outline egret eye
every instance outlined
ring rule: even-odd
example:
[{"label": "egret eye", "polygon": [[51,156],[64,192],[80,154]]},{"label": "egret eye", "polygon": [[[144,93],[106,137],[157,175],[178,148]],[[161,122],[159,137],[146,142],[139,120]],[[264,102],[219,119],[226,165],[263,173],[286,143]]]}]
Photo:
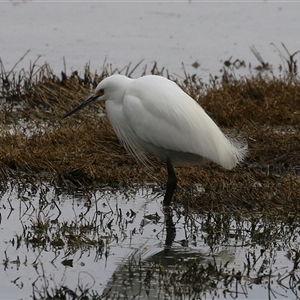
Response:
[{"label": "egret eye", "polygon": [[101,89],[97,91],[95,96],[101,97],[100,96],[104,95],[104,89]]}]

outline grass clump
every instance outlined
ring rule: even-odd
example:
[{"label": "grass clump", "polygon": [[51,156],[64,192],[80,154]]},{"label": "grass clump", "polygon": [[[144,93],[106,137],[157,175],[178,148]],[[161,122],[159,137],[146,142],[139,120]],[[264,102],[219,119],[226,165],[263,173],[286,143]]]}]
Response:
[{"label": "grass clump", "polygon": [[[150,158],[153,164],[149,167],[140,166],[121,146],[106,116],[104,106],[92,106],[73,117],[63,120],[64,114],[87,97],[104,77],[119,71],[106,68],[101,74],[91,74],[88,65],[82,75],[77,71],[68,76],[63,71],[59,77],[53,73],[47,64],[38,67],[35,61],[28,72],[5,72],[2,65],[0,77],[1,124],[0,133],[0,177],[2,181],[17,178],[21,174],[73,186],[125,185],[137,183],[156,182],[161,185],[165,182],[166,172],[162,162],[153,157]],[[226,171],[211,163],[203,167],[178,168],[179,184],[175,199],[183,204],[192,202],[194,209],[209,211],[213,210],[224,211],[248,209],[267,211],[271,204],[274,211],[284,213],[287,207],[292,214],[298,210],[299,188],[299,161],[300,83],[296,74],[278,78],[267,76],[254,76],[237,79],[233,76],[229,76],[217,83],[206,85],[197,77],[187,75],[184,81],[180,82],[168,74],[169,79],[176,80],[184,90],[197,100],[213,119],[227,132],[242,136],[249,143],[249,155],[243,164],[232,171]],[[150,72],[163,75],[156,66]],[[131,72],[128,67],[125,72],[128,76]],[[200,185],[202,192],[196,190]]]}]

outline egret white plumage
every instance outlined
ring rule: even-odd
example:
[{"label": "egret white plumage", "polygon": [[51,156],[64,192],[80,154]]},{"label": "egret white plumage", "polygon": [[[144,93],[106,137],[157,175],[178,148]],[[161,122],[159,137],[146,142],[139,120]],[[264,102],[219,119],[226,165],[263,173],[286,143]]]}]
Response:
[{"label": "egret white plumage", "polygon": [[105,102],[106,110],[109,120],[120,141],[131,154],[143,163],[147,163],[146,152],[151,153],[166,162],[168,174],[167,186],[163,204],[169,206],[178,181],[172,165],[200,165],[209,159],[227,169],[231,169],[244,159],[247,148],[247,144],[228,139],[197,102],[188,95],[175,83],[161,76],[149,75],[136,79],[132,79],[122,75],[113,75],[101,81],[96,88],[94,94],[81,104],[65,115],[67,117],[88,105],[97,102]]}]

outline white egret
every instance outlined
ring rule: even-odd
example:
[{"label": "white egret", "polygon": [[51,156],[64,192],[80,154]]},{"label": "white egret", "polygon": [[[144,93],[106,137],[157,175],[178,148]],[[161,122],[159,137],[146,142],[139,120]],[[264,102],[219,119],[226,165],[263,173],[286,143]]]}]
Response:
[{"label": "white egret", "polygon": [[96,88],[94,94],[81,104],[65,115],[67,117],[91,103],[100,102],[105,102],[106,109],[109,120],[117,135],[119,140],[132,155],[143,163],[148,162],[145,154],[149,152],[166,162],[168,174],[167,186],[163,204],[169,207],[177,182],[177,178],[172,165],[200,165],[209,159],[227,169],[231,169],[236,166],[238,162],[242,161],[246,153],[247,145],[230,139],[226,137],[198,103],[189,96],[175,83],[161,76],[150,75],[135,79],[131,79],[123,75],[113,75],[101,81]]}]

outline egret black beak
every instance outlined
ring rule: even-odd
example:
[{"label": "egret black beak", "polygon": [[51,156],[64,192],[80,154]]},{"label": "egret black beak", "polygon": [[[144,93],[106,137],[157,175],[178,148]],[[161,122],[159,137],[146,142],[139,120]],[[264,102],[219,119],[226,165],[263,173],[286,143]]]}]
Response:
[{"label": "egret black beak", "polygon": [[82,103],[66,114],[63,118],[65,118],[71,115],[85,107],[90,104],[94,102],[99,96],[92,96],[86,100]]}]

